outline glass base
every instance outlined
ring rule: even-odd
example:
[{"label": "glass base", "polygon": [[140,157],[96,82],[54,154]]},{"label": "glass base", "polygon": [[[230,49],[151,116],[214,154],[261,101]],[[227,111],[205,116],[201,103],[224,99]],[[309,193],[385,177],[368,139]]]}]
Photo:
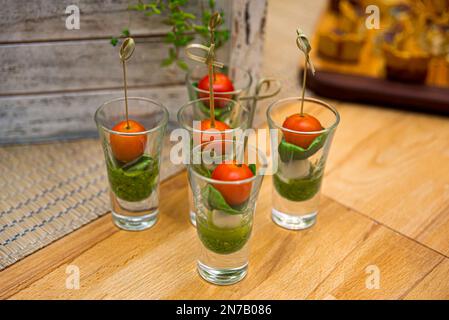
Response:
[{"label": "glass base", "polygon": [[301,230],[309,228],[314,225],[316,221],[317,211],[301,215],[295,215],[284,213],[279,211],[272,207],[272,220],[278,225],[283,228],[290,230]]},{"label": "glass base", "polygon": [[212,268],[204,264],[197,260],[197,268],[198,272],[203,279],[211,283],[218,285],[231,285],[236,283],[242,280],[246,276],[248,267],[247,263],[242,266],[237,268],[225,269],[218,269]]},{"label": "glass base", "polygon": [[196,227],[196,213],[192,211],[189,211],[189,215],[191,224],[195,227]]},{"label": "glass base", "polygon": [[129,231],[139,231],[144,230],[150,228],[157,222],[158,216],[158,209],[152,213],[140,216],[126,216],[122,215],[112,212],[112,217],[115,225],[121,229]]}]

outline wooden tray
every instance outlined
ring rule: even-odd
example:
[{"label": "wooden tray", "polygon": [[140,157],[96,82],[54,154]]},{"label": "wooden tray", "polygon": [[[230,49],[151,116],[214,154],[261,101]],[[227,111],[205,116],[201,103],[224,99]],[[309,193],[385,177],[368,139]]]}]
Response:
[{"label": "wooden tray", "polygon": [[[323,58],[319,55],[318,50],[312,50],[311,57],[317,71],[314,77],[308,74],[307,87],[314,92],[325,97],[354,102],[359,102],[390,106],[402,109],[437,113],[444,114],[449,114],[449,67],[442,67],[442,62],[435,59],[430,62],[427,80],[425,84],[413,84],[391,81],[385,78],[383,57],[379,48],[375,47],[377,33],[371,30],[367,35],[367,41],[361,53],[360,60],[356,63],[346,63]],[[328,22],[330,13],[325,11],[319,21],[318,28]],[[318,38],[316,34],[312,39],[312,48],[318,48]],[[303,71],[303,62],[300,67]]]}]

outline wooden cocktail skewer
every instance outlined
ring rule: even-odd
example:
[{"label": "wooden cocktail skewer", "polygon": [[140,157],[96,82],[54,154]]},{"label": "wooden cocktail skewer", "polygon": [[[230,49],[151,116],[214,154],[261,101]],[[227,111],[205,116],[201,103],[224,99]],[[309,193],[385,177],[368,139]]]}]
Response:
[{"label": "wooden cocktail skewer", "polygon": [[[215,126],[215,115],[214,110],[215,110],[213,85],[215,76],[214,67],[223,68],[224,64],[215,60],[215,40],[214,34],[215,30],[222,21],[219,13],[215,13],[210,17],[209,23],[210,39],[211,43],[209,47],[199,44],[191,44],[186,47],[186,54],[189,58],[193,60],[201,63],[205,63],[208,67],[209,87],[209,94],[210,116],[211,127],[214,128]],[[206,52],[206,57],[199,56],[192,52],[192,49],[198,49],[202,50]]]},{"label": "wooden cocktail skewer", "polygon": [[215,77],[214,66],[213,64],[215,56],[215,30],[217,26],[221,23],[221,18],[220,14],[216,12],[211,17],[209,22],[210,42],[209,53],[207,57],[206,62],[208,64],[209,76],[209,95],[210,113],[211,127],[215,129],[215,112],[214,95],[214,91],[213,86]]},{"label": "wooden cocktail skewer", "polygon": [[308,68],[309,66],[311,70],[313,75],[315,74],[315,70],[311,60],[310,59],[309,54],[311,50],[311,47],[307,37],[301,29],[297,29],[297,36],[296,43],[299,49],[304,53],[305,57],[305,62],[304,67],[303,78],[301,98],[301,104],[300,115],[303,116],[304,114],[304,101],[307,76]]},{"label": "wooden cocktail skewer", "polygon": [[127,84],[126,63],[131,57],[135,49],[135,41],[131,38],[126,38],[120,48],[119,54],[123,69],[125,102],[125,113],[126,119],[115,124],[111,130],[115,133],[111,133],[110,138],[111,148],[116,160],[118,160],[123,163],[131,164],[136,160],[144,153],[147,140],[147,136],[143,134],[129,136],[120,134],[121,133],[135,133],[144,132],[145,128],[142,124],[135,120],[129,119],[128,106]]},{"label": "wooden cocktail skewer", "polygon": [[313,75],[315,71],[309,55],[311,47],[306,35],[299,29],[297,29],[297,34],[296,43],[298,47],[305,55],[305,59],[303,79],[302,87],[300,113],[298,113],[288,116],[283,123],[281,127],[288,129],[283,132],[285,141],[305,149],[307,149],[319,134],[303,134],[298,132],[311,132],[324,130],[319,120],[311,115],[304,112],[304,108],[305,92],[308,69],[309,66]]},{"label": "wooden cocktail skewer", "polygon": [[127,84],[126,65],[126,61],[130,59],[135,49],[135,43],[133,39],[128,37],[129,38],[126,38],[121,46],[119,54],[122,63],[124,82],[125,107],[125,113],[126,117],[127,129],[131,128],[129,124],[128,107]]}]

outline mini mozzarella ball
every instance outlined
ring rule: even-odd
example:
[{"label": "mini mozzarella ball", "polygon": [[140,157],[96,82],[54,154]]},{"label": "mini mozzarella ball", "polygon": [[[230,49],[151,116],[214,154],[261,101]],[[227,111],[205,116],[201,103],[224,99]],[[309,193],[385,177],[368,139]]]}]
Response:
[{"label": "mini mozzarella ball", "polygon": [[241,224],[243,217],[241,214],[231,215],[226,213],[219,210],[213,210],[212,213],[212,222],[216,227],[226,229],[230,229],[238,227]]},{"label": "mini mozzarella ball", "polygon": [[285,163],[279,160],[279,174],[284,178],[288,180],[293,179],[300,179],[308,177],[310,174],[311,169],[311,165],[310,160],[307,159],[303,160],[293,160]]}]

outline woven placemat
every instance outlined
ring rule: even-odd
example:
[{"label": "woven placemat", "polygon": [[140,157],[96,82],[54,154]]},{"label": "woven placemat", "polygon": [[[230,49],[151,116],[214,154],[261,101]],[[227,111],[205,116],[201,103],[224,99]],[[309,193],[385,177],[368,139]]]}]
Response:
[{"label": "woven placemat", "polygon": [[[95,139],[82,140],[38,145],[12,146],[0,147],[0,270],[103,215],[110,210],[109,195],[103,152],[99,141]],[[164,165],[161,169],[161,178],[167,177],[183,168]],[[163,158],[169,153],[164,151]]]},{"label": "woven placemat", "polygon": [[0,270],[70,232],[106,213],[109,209],[108,187],[100,143],[96,140],[81,140],[83,141],[56,143],[41,145],[13,146],[0,148],[0,212]]}]

